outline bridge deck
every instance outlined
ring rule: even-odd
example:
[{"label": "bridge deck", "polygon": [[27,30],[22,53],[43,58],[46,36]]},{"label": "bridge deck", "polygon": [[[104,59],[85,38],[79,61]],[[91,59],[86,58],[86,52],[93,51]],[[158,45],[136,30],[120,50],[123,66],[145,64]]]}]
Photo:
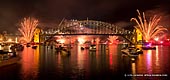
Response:
[{"label": "bridge deck", "polygon": [[119,36],[130,35],[132,34],[91,34],[87,33],[89,34],[81,33],[83,34],[42,34],[45,36],[51,36],[64,35],[112,35]]}]

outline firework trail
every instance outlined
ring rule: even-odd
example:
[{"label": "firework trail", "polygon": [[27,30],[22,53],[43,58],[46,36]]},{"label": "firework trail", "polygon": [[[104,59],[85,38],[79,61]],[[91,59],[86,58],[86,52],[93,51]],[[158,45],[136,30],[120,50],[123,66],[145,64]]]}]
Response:
[{"label": "firework trail", "polygon": [[147,21],[145,16],[144,11],[142,16],[141,13],[138,11],[140,10],[137,10],[138,14],[138,18],[131,18],[131,21],[135,21],[137,24],[138,25],[134,27],[139,30],[142,34],[144,40],[147,42],[152,39],[157,35],[161,33],[163,33],[163,31],[167,30],[167,29],[160,25],[158,25],[159,21],[160,21],[161,17],[157,17],[155,14],[153,17],[151,17],[149,21]]},{"label": "firework trail", "polygon": [[36,18],[32,18],[28,17],[30,18],[25,18],[23,19],[25,20],[21,21],[20,25],[21,23],[21,28],[18,29],[21,33],[23,35],[22,40],[23,40],[27,43],[31,42],[34,35],[35,30],[38,25],[38,20],[34,19]]}]

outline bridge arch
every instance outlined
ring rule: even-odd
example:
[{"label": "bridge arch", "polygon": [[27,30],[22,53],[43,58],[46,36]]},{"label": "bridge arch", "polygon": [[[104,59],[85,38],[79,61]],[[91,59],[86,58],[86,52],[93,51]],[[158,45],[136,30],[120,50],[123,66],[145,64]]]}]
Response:
[{"label": "bridge arch", "polygon": [[57,35],[115,35],[122,36],[126,39],[131,42],[130,39],[131,37],[130,36],[134,33],[130,32],[132,31],[126,30],[113,24],[108,23],[106,22],[91,20],[79,20],[81,21],[75,20],[69,20],[67,21],[63,21],[61,25],[52,29],[48,30],[43,32],[43,36],[44,35],[52,36],[49,39]]},{"label": "bridge arch", "polygon": [[131,34],[131,31],[127,30],[124,29],[112,24],[106,22],[91,20],[80,20],[82,21],[74,20],[70,20],[68,21],[63,22],[60,26],[59,26],[53,29],[47,30],[46,33],[49,34],[95,34],[93,35],[98,34]]}]

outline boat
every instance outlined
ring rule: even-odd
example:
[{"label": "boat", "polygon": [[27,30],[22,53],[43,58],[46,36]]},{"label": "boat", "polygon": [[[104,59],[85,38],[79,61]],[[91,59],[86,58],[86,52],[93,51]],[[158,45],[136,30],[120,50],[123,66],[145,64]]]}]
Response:
[{"label": "boat", "polygon": [[16,47],[16,51],[23,51],[24,50],[24,46],[22,45],[17,45]]},{"label": "boat", "polygon": [[71,55],[71,51],[70,51],[69,47],[64,47],[60,45],[61,46],[55,47],[56,52],[59,53],[63,56],[70,56]]},{"label": "boat", "polygon": [[143,50],[142,50],[138,48],[137,47],[136,52],[139,54],[143,54]]},{"label": "boat", "polygon": [[136,52],[136,50],[132,51],[131,51],[128,49],[122,49],[121,52],[122,52],[122,56],[128,56],[133,63],[135,62],[138,57],[139,53]]},{"label": "boat", "polygon": [[84,50],[86,48],[82,47],[81,46],[81,50]]},{"label": "boat", "polygon": [[10,49],[13,50],[19,51],[23,51],[24,47],[24,46],[19,44],[15,44],[11,46]]},{"label": "boat", "polygon": [[135,53],[139,54],[143,54],[143,50],[135,47],[128,47],[129,50],[134,50]]},{"label": "boat", "polygon": [[1,50],[0,49],[0,54],[6,54],[11,53],[15,53],[17,52],[11,51],[12,52]]},{"label": "boat", "polygon": [[33,49],[36,49],[38,47],[36,46],[32,46]]},{"label": "boat", "polygon": [[153,45],[149,42],[145,42],[141,48],[144,50],[156,50],[156,47],[155,46],[151,46]]},{"label": "boat", "polygon": [[139,54],[143,54],[143,50],[140,48],[135,47],[135,45],[132,45],[128,47],[124,47],[123,49],[128,49],[129,51],[133,51],[133,53]]},{"label": "boat", "polygon": [[64,50],[61,50],[61,55],[64,56],[70,56],[71,54],[72,53],[68,50],[66,49],[62,49]]},{"label": "boat", "polygon": [[85,49],[89,49],[91,47],[86,46]]},{"label": "boat", "polygon": [[17,55],[16,56],[16,52],[10,53],[3,52],[5,53],[2,54],[1,52],[0,57],[0,67],[2,67],[10,65],[15,64],[19,62],[21,58]]},{"label": "boat", "polygon": [[141,48],[144,50],[156,50],[156,47],[150,47],[146,46],[145,48],[145,46]]},{"label": "boat", "polygon": [[32,44],[28,43],[27,42],[26,47],[30,47],[31,45]]},{"label": "boat", "polygon": [[126,49],[122,49],[121,52],[125,55],[129,56],[130,57],[134,57],[132,58],[137,57],[138,57],[139,53],[134,49],[133,50],[129,50],[127,47]]},{"label": "boat", "polygon": [[96,51],[96,45],[91,45],[89,49],[91,51]]},{"label": "boat", "polygon": [[61,46],[61,45],[57,47],[55,47],[55,50],[58,52],[60,52],[65,48]]},{"label": "boat", "polygon": [[14,58],[10,58],[5,60],[1,60],[0,63],[0,67],[6,66],[18,63],[20,59],[20,57],[12,57]]}]

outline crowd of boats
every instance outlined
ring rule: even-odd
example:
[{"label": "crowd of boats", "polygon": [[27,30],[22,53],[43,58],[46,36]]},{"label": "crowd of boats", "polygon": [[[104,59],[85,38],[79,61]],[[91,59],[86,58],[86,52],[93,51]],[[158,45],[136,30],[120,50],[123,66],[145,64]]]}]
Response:
[{"label": "crowd of boats", "polygon": [[[11,44],[10,51],[0,50],[0,67],[6,65],[17,63],[20,58],[19,57],[16,53],[16,52],[21,51],[24,49],[24,45],[20,44],[13,44],[12,46]],[[140,55],[138,54],[143,54],[143,50],[150,50],[148,49],[155,50],[156,48],[157,47],[144,46],[140,48],[135,47],[134,45],[130,45],[130,46],[125,47],[121,49],[122,55],[125,56],[131,57],[129,58],[133,61],[137,60],[135,59]],[[56,52],[59,53],[60,53],[65,56],[70,56],[71,54],[71,48],[72,48],[71,44],[69,45],[65,46],[67,47],[59,45],[55,47]],[[96,51],[96,44],[92,44],[88,46],[81,46],[81,50],[86,50],[84,49],[91,51]],[[32,47],[34,49],[38,48],[37,47],[36,45],[32,44],[28,44],[30,43],[26,44],[26,47]],[[5,45],[1,45],[2,47]]]},{"label": "crowd of boats", "polygon": [[125,47],[121,49],[122,55],[123,56],[128,56],[132,61],[133,62],[137,59],[140,54],[143,54],[143,50],[156,50],[156,47],[152,46],[146,46],[138,47],[138,49],[135,45],[131,45],[126,47]]},{"label": "crowd of boats", "polygon": [[[21,58],[20,57],[18,53],[16,52],[21,51],[25,48],[20,44],[11,44],[10,49],[4,49],[0,50],[0,67],[2,67],[17,63],[18,63]],[[10,45],[6,44],[2,44],[0,45],[3,49],[3,47],[7,47]]]},{"label": "crowd of boats", "polygon": [[86,50],[84,49],[91,51],[96,51],[96,44],[93,44],[89,46],[81,46],[81,50]]},{"label": "crowd of boats", "polygon": [[[72,44],[65,46],[59,45],[55,47],[55,49],[57,53],[61,53],[63,55],[67,55],[67,56],[71,55],[71,49],[74,48],[70,45]],[[81,46],[80,48],[81,50],[85,50],[94,51],[92,52],[96,51],[96,44],[92,44],[88,46]]]},{"label": "crowd of boats", "polygon": [[[150,47],[146,46],[143,46],[139,48],[138,48],[134,45],[130,45],[130,46],[122,48],[121,51],[123,54],[123,56],[129,56],[129,57],[133,59],[131,60],[135,60],[138,56],[139,54],[143,54],[143,50],[155,50],[156,48],[157,47],[148,46]],[[55,47],[55,51],[56,49],[57,53],[61,53],[65,55],[70,55],[71,53],[71,47],[72,49],[71,45],[69,46],[64,46],[58,45],[60,46]],[[96,51],[96,44],[90,44],[92,45],[85,46],[81,46],[80,49],[83,50],[88,50],[94,52]],[[106,47],[105,49],[107,49]]]}]

